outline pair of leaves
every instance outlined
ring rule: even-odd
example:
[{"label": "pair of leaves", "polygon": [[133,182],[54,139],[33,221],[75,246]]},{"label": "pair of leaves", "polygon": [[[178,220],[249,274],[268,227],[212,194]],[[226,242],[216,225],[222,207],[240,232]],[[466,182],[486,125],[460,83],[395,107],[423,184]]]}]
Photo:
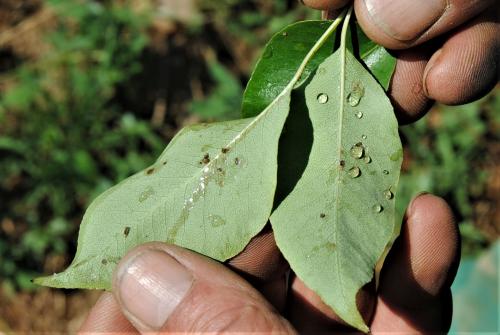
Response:
[{"label": "pair of leaves", "polygon": [[[394,234],[394,193],[399,172],[401,146],[397,132],[397,123],[388,100],[379,84],[348,51],[339,50],[331,56],[331,43],[321,44],[328,40],[333,27],[319,21],[293,24],[274,36],[256,67],[245,93],[243,113],[255,117],[234,121],[190,126],[179,132],[152,166],[120,183],[98,197],[87,210],[80,229],[77,252],[71,266],[62,273],[36,279],[37,283],[53,287],[110,289],[112,272],[119,259],[131,248],[146,241],[163,241],[186,247],[221,261],[236,256],[263,227],[270,217],[278,246],[294,271],[334,309],[341,318],[358,329],[368,330],[356,307],[355,297],[360,288],[372,278],[374,268]],[[305,100],[314,131],[314,139],[306,169],[294,189],[271,215],[277,182],[278,152],[281,134],[293,102],[291,97],[297,84],[305,89]],[[377,77],[381,83],[388,83],[393,67]],[[383,60],[391,63],[389,56],[376,47]],[[364,55],[369,58],[375,52],[369,52]]]}]

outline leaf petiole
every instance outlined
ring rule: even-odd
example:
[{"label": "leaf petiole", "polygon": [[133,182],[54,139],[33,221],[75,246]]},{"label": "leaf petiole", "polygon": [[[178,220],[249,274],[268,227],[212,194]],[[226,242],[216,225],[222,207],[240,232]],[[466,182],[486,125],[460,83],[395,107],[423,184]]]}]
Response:
[{"label": "leaf petiole", "polygon": [[352,6],[348,10],[348,8],[344,9],[341,13],[333,22],[325,32],[318,40],[310,50],[305,57],[294,76],[288,85],[292,87],[296,84],[310,60],[323,45],[328,39],[338,26],[343,20],[347,13],[351,14],[352,10]]}]

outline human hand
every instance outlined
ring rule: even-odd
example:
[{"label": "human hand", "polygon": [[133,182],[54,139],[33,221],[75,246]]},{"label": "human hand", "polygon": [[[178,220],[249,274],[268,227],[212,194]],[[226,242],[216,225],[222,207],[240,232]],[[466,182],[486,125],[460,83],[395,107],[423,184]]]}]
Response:
[{"label": "human hand", "polygon": [[[397,63],[389,91],[390,96],[396,109],[400,123],[412,122],[425,114],[434,100],[449,105],[463,104],[477,99],[488,93],[498,81],[500,76],[500,33],[498,1],[492,0],[429,0],[425,1],[407,0],[354,0],[354,9],[359,23],[366,34],[374,41],[394,51],[397,58]],[[351,0],[301,0],[305,5],[322,10],[335,10],[347,4]]]},{"label": "human hand", "polygon": [[[253,286],[225,266],[198,254],[178,247],[161,243],[149,243],[138,247],[129,252],[119,264],[115,273],[112,293],[104,293],[90,313],[82,327],[81,332],[215,332],[244,332],[317,333],[346,329],[331,310],[293,274],[287,279],[288,268],[276,247],[271,230],[253,239],[245,251],[230,262],[231,267],[253,282]],[[358,304],[373,333],[393,331],[404,333],[417,333],[448,330],[451,319],[451,301],[450,286],[454,278],[459,258],[459,236],[450,209],[442,199],[426,194],[413,200],[406,213],[401,236],[390,253],[382,272],[379,290],[376,295],[372,285],[368,285],[358,299]],[[289,321],[280,315],[286,311]]]}]

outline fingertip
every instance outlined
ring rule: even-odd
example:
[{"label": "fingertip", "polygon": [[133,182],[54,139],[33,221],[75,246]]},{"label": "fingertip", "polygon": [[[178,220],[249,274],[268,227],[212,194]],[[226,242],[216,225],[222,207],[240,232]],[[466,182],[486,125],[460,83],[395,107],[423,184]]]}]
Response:
[{"label": "fingertip", "polygon": [[[421,297],[426,299],[437,296],[454,278],[459,258],[460,240],[457,226],[451,209],[444,199],[428,193],[422,193],[414,198],[411,202],[406,213],[401,233],[382,270],[381,289],[399,304],[412,306]],[[399,283],[398,287],[393,287],[390,283]]]},{"label": "fingertip", "polygon": [[320,10],[327,10],[338,9],[343,7],[351,0],[299,0],[301,3],[309,7]]},{"label": "fingertip", "polygon": [[451,285],[457,270],[460,253],[460,241],[457,227],[451,209],[443,199],[432,194],[422,193],[414,198],[408,208],[402,229],[402,233],[394,247],[390,252],[381,274],[379,299],[372,327],[373,331],[399,331],[414,333],[447,332],[451,318],[451,299],[449,293]]},{"label": "fingertip", "polygon": [[413,278],[423,290],[432,296],[436,296],[453,281],[458,265],[460,254],[460,237],[453,213],[451,209],[444,199],[431,194],[422,194],[412,201],[408,211],[407,224],[408,235],[406,241],[409,253],[408,255]]},{"label": "fingertip", "polygon": [[453,33],[436,53],[430,59],[426,67],[423,78],[424,90],[428,97],[444,104],[451,105],[463,104],[476,100],[490,91],[498,81],[500,75],[499,58],[498,51],[500,47],[500,27],[494,16],[494,10],[485,13]]}]

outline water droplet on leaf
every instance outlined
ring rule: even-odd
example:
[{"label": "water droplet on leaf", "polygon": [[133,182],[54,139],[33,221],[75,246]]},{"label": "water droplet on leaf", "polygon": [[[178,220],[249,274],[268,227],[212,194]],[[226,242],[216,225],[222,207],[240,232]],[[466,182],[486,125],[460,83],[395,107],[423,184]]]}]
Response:
[{"label": "water droplet on leaf", "polygon": [[322,93],[317,96],[317,99],[320,104],[324,104],[328,102],[328,95],[324,93]]},{"label": "water droplet on leaf", "polygon": [[361,99],[364,95],[364,89],[363,85],[359,82],[355,82],[352,86],[351,92],[348,94],[347,99],[348,102],[351,107],[354,107],[360,104]]},{"label": "water droplet on leaf", "polygon": [[388,172],[390,171],[386,170],[381,171],[383,172],[383,174],[387,175],[390,173]]},{"label": "water droplet on leaf", "polygon": [[355,111],[355,116],[359,119],[361,119],[363,117],[363,113],[361,111],[357,111],[356,113]]},{"label": "water droplet on leaf", "polygon": [[389,190],[385,190],[384,193],[385,198],[388,200],[392,199],[394,195],[393,194],[391,191],[392,190],[387,189]]},{"label": "water droplet on leaf", "polygon": [[371,162],[371,157],[369,156],[365,156],[364,159],[363,159],[366,164],[372,163]]},{"label": "water droplet on leaf", "polygon": [[364,141],[365,139],[366,141],[367,137],[366,135],[362,135],[361,137]]},{"label": "water droplet on leaf", "polygon": [[382,212],[383,208],[380,204],[377,204],[372,207],[372,211],[375,213],[379,213]]},{"label": "water droplet on leaf", "polygon": [[352,178],[356,178],[360,176],[361,172],[361,170],[357,167],[352,167],[349,171],[349,173],[348,171],[350,177]]},{"label": "water droplet on leaf", "polygon": [[271,58],[273,55],[273,51],[271,47],[268,47],[265,51],[262,57],[262,58],[267,59]]},{"label": "water droplet on leaf", "polygon": [[350,148],[350,153],[353,158],[359,159],[363,157],[364,153],[364,148],[362,144],[363,143],[358,143]]}]

